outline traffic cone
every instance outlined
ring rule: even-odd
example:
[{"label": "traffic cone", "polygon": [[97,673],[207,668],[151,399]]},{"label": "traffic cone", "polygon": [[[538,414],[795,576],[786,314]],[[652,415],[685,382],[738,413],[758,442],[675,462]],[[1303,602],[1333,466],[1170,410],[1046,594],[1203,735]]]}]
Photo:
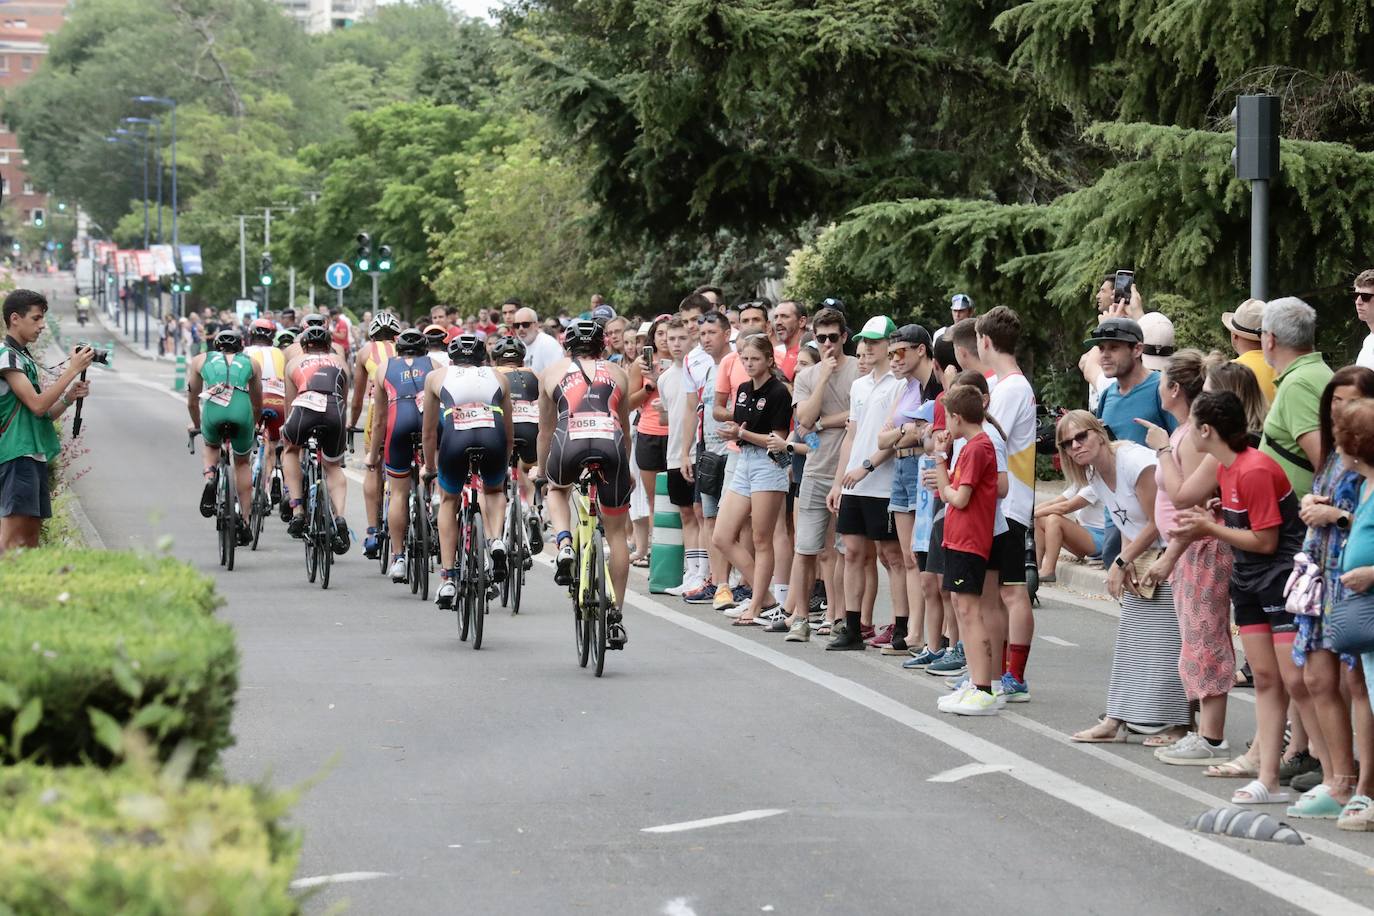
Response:
[{"label": "traffic cone", "polygon": [[656,476],[656,494],[653,521],[649,588],[651,593],[663,593],[669,588],[679,587],[683,583],[684,567],[684,549],[679,510],[669,501],[666,472],[659,472]]}]

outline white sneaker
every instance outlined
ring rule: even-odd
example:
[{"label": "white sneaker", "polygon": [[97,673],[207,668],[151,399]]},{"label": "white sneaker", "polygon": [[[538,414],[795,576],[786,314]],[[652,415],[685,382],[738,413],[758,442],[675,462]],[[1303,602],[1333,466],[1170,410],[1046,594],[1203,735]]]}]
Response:
[{"label": "white sneaker", "polygon": [[747,605],[741,606],[737,605],[723,610],[722,614],[728,618],[735,619],[739,618],[747,608]]},{"label": "white sneaker", "polygon": [[742,581],[742,572],[738,569],[733,569],[727,582],[732,589],[738,587]]},{"label": "white sneaker", "polygon": [[1189,732],[1174,744],[1157,750],[1154,755],[1160,762],[1171,765],[1196,766],[1224,763],[1230,756],[1229,744],[1224,741],[1218,746],[1214,747],[1199,734],[1194,732]]},{"label": "white sneaker", "polygon": [[404,556],[397,556],[393,560],[390,570],[390,574],[391,580],[395,583],[406,583],[408,579],[407,563]]},{"label": "white sneaker", "polygon": [[973,688],[963,693],[958,702],[949,705],[943,710],[956,715],[967,716],[989,716],[997,714],[1004,705],[1004,701],[988,692]]},{"label": "white sneaker", "polygon": [[444,579],[439,586],[436,595],[435,601],[436,605],[442,609],[452,610],[454,605],[454,600],[456,596],[456,583],[451,579]]},{"label": "white sneaker", "polygon": [[693,576],[683,580],[681,585],[665,589],[665,593],[676,597],[698,590],[702,585],[704,581],[698,577]]},{"label": "white sneaker", "polygon": [[951,712],[950,707],[962,700],[964,696],[968,691],[977,689],[968,682],[957,688],[954,692],[939,698],[937,702],[937,709],[941,712]]}]

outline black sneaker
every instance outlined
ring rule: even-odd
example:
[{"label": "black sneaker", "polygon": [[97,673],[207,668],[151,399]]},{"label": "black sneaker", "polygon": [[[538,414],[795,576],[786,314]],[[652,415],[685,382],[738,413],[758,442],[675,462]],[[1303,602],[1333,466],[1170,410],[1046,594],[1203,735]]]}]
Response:
[{"label": "black sneaker", "polygon": [[607,613],[607,648],[614,650],[622,650],[627,642],[627,635],[622,622],[622,611],[612,608]]},{"label": "black sneaker", "polygon": [[528,519],[529,537],[528,546],[531,555],[536,555],[542,552],[544,547],[544,543],[541,523],[538,517],[533,515]]},{"label": "black sneaker", "polygon": [[281,503],[283,494],[282,487],[282,483],[281,478],[273,477],[271,481],[270,496],[270,500],[273,505]]},{"label": "black sneaker", "polygon": [[345,519],[341,517],[335,518],[335,533],[333,541],[333,552],[337,555],[342,555],[346,554],[351,544],[350,537],[350,533]]},{"label": "black sneaker", "polygon": [[292,510],[289,499],[284,496],[280,503],[280,516],[283,523],[290,524],[293,516]]},{"label": "black sneaker", "polygon": [[845,632],[834,639],[826,646],[826,651],[864,651],[866,647],[863,638],[859,632],[850,633],[847,627]]},{"label": "black sneaker", "polygon": [[250,523],[239,517],[237,529],[237,542],[238,546],[247,546],[251,544],[252,540],[252,531]]},{"label": "black sneaker", "polygon": [[288,525],[288,533],[290,536],[298,539],[303,537],[306,525],[306,519],[303,513],[299,515],[292,515],[289,520]]},{"label": "black sneaker", "polygon": [[199,509],[201,515],[205,518],[215,517],[216,508],[217,469],[212,469],[206,477],[206,481],[200,498]]}]

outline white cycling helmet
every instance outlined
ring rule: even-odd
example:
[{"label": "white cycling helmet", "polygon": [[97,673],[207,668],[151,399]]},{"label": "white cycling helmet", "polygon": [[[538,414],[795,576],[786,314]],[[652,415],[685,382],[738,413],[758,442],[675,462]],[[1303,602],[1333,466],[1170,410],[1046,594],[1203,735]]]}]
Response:
[{"label": "white cycling helmet", "polygon": [[400,322],[396,316],[388,311],[381,311],[375,315],[369,326],[368,333],[369,338],[375,338],[381,335],[385,336],[389,331],[392,338],[401,332]]}]

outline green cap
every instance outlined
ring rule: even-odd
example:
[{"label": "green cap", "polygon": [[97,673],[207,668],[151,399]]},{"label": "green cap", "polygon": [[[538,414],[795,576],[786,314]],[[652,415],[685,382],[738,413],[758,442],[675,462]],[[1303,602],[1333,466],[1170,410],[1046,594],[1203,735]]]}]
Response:
[{"label": "green cap", "polygon": [[876,316],[867,321],[860,332],[855,335],[857,339],[884,340],[890,337],[896,332],[897,328],[891,318],[884,316]]}]

